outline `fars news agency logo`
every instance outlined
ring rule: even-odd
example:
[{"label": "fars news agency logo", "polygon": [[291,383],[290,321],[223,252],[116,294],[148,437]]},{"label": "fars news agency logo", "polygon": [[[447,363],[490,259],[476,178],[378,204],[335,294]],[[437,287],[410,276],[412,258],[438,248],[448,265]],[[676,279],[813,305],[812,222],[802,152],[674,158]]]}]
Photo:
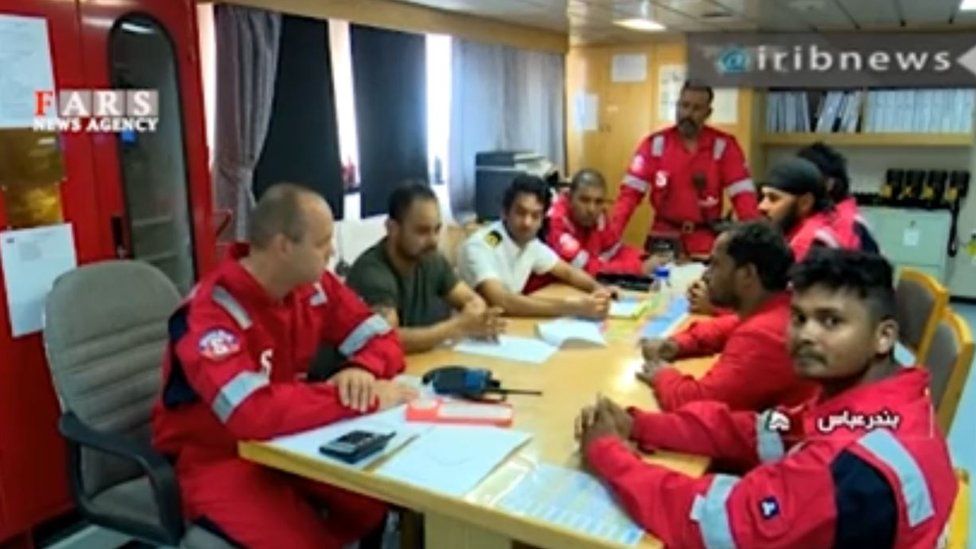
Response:
[{"label": "fars news agency logo", "polygon": [[79,90],[38,90],[34,92],[34,108],[33,131],[88,133],[156,132],[159,120],[159,96],[157,90],[132,90],[97,89]]}]

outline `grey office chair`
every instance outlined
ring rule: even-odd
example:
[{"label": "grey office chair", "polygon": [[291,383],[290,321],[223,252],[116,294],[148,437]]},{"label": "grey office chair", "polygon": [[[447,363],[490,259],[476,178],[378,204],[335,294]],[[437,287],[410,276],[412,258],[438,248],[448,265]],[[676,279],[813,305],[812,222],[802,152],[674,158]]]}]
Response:
[{"label": "grey office chair", "polygon": [[153,544],[187,547],[231,547],[223,539],[200,526],[183,523],[179,489],[172,466],[150,446],[151,409],[161,385],[161,362],[167,339],[167,319],[181,299],[176,288],[163,273],[145,263],[133,261],[108,261],[84,266],[64,274],[56,280],[45,304],[44,346],[63,412],[58,427],[68,443],[71,493],[81,513],[94,524],[115,530]]}]

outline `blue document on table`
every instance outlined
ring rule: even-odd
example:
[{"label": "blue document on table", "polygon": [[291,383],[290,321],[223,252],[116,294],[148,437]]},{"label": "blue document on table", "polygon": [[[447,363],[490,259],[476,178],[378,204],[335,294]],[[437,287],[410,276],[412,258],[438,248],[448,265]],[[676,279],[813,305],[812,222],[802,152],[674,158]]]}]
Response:
[{"label": "blue document on table", "polygon": [[641,333],[642,338],[656,339],[669,336],[688,314],[690,306],[688,299],[684,296],[674,296],[671,300],[666,309],[659,315],[654,317],[646,324]]},{"label": "blue document on table", "polygon": [[429,429],[376,470],[376,474],[418,486],[433,491],[460,497],[473,489],[515,450],[531,438],[530,434],[516,430],[487,426],[467,426],[439,425]]},{"label": "blue document on table", "polygon": [[561,526],[584,534],[629,546],[635,546],[644,536],[643,530],[626,515],[616,503],[608,490],[598,481],[588,474],[572,469],[542,463],[529,473],[507,494],[499,501],[499,508]]},{"label": "blue document on table", "polygon": [[501,359],[539,364],[546,362],[559,348],[538,339],[515,336],[501,335],[498,342],[468,339],[457,344],[454,349],[458,352],[492,357]]}]

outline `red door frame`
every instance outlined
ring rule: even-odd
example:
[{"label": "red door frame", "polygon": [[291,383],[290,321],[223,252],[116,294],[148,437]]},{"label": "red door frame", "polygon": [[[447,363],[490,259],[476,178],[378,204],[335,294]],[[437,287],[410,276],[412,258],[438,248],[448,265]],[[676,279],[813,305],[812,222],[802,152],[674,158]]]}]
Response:
[{"label": "red door frame", "polygon": [[[127,0],[111,2],[79,0],[82,42],[87,63],[86,76],[92,88],[111,88],[111,77],[109,64],[109,42],[111,31],[117,21],[125,15],[138,14],[150,17],[168,31],[176,57],[181,100],[184,150],[189,187],[188,192],[197,277],[207,272],[215,263],[215,239],[212,218],[212,205],[201,77],[199,60],[195,2],[191,0]],[[99,182],[99,199],[102,209],[103,230],[108,242],[112,242],[111,217],[127,215],[117,138],[109,134],[97,134],[93,136],[95,176]]]},{"label": "red door frame", "polygon": [[[23,545],[30,545],[29,537],[23,533],[38,522],[69,509],[64,443],[55,427],[60,411],[44,356],[40,334],[34,334],[16,339],[12,338],[7,309],[7,298],[0,264],[0,446],[0,544],[14,536]],[[60,140],[65,175],[60,186],[63,216],[72,224],[78,262],[89,262],[108,257],[97,228],[92,218],[97,208],[91,138],[84,134],[62,134]],[[75,3],[61,0],[0,0],[0,13],[47,18],[49,39],[56,87],[69,89],[87,87]],[[7,229],[9,224],[0,194],[0,228]]]},{"label": "red door frame", "polygon": [[[109,88],[108,37],[115,20],[132,11],[152,16],[170,33],[178,63],[189,196],[198,276],[207,272],[215,263],[215,240],[212,223],[212,204],[205,135],[202,92],[197,45],[196,7],[192,0],[134,0],[106,2],[51,0],[0,0],[0,13],[47,18],[56,88],[61,89]],[[31,546],[30,528],[70,509],[64,444],[56,428],[60,408],[53,389],[39,333],[13,340],[7,314],[2,268],[0,264],[0,453],[0,545]],[[61,134],[65,175],[60,188],[65,221],[72,224],[78,261],[82,264],[115,257],[110,220],[112,215],[124,215],[125,205],[115,136],[80,134]],[[0,194],[0,229],[8,226]]]}]

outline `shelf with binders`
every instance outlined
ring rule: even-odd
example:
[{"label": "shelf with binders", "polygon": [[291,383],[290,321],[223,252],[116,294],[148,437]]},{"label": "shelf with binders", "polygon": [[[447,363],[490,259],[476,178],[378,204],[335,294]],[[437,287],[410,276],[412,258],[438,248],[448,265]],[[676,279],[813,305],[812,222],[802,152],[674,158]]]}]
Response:
[{"label": "shelf with binders", "polygon": [[794,146],[801,147],[820,141],[832,146],[871,147],[959,147],[966,148],[973,147],[976,142],[976,135],[970,133],[838,133],[793,132],[789,133],[764,133],[759,136],[759,142],[764,145],[771,146]]},{"label": "shelf with binders", "polygon": [[976,106],[976,89],[855,89],[851,90],[769,90],[764,95],[765,107],[757,110],[766,115],[761,123],[758,141],[763,145],[780,146],[794,146],[819,141],[838,146],[876,147],[972,147],[974,143],[973,117]]}]

